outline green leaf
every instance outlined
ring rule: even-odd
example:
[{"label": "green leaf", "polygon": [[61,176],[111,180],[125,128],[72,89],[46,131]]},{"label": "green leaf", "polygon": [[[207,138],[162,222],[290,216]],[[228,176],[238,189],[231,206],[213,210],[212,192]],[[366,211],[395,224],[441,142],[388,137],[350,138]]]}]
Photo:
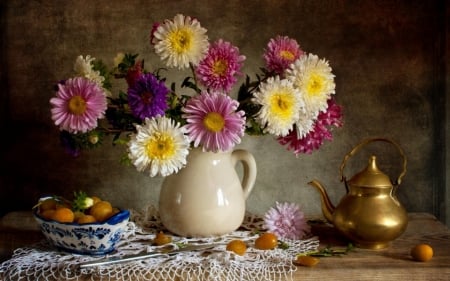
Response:
[{"label": "green leaf", "polygon": [[298,255],[306,255],[316,257],[325,257],[338,256],[345,255],[349,252],[353,250],[354,248],[353,244],[349,243],[346,248],[333,248],[330,246],[328,246],[322,249],[317,251],[313,251],[300,254]]},{"label": "green leaf", "polygon": [[72,208],[74,211],[78,211],[82,212],[87,209],[91,207],[93,204],[93,199],[89,197],[88,197],[86,193],[81,191],[77,192],[75,190],[74,195],[74,199],[72,203]]},{"label": "green leaf", "polygon": [[281,241],[279,239],[278,244],[278,248],[285,250],[289,248],[290,247],[289,244],[285,243],[287,242]]}]

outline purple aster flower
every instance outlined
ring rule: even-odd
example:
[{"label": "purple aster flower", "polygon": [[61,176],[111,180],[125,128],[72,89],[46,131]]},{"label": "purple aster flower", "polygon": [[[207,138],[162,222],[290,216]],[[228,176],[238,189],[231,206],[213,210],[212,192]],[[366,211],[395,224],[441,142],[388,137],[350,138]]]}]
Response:
[{"label": "purple aster flower", "polygon": [[288,150],[292,150],[296,156],[301,153],[305,153],[310,154],[314,150],[316,150],[323,144],[324,140],[332,141],[332,135],[329,126],[341,127],[343,125],[342,116],[342,110],[341,106],[337,105],[334,99],[332,98],[328,100],[328,106],[326,112],[320,112],[313,126],[313,128],[305,137],[298,139],[296,130],[292,130],[287,136],[277,138],[278,142],[282,145],[286,145]]},{"label": "purple aster flower", "polygon": [[167,96],[170,90],[165,86],[164,81],[159,81],[151,72],[140,76],[131,87],[128,88],[128,102],[131,110],[134,116],[142,120],[160,115],[164,115],[165,111],[168,107],[167,102]]},{"label": "purple aster flower", "polygon": [[298,205],[294,203],[282,203],[276,202],[276,206],[268,210],[265,214],[264,219],[265,225],[269,231],[277,235],[278,237],[293,240],[298,239],[302,239],[306,234],[310,232],[310,227],[307,223],[306,219],[303,213]]},{"label": "purple aster flower", "polygon": [[267,69],[272,72],[274,72],[279,75],[282,75],[289,65],[299,58],[299,57],[305,53],[301,50],[296,40],[290,38],[286,36],[277,36],[276,38],[272,38],[269,42],[263,56],[265,60]]},{"label": "purple aster flower", "polygon": [[209,93],[204,91],[202,94],[193,97],[187,102],[186,106],[182,109],[184,113],[182,117],[186,119],[187,123],[185,127],[191,139],[194,143],[194,147],[202,145],[204,150],[216,152],[219,151],[226,151],[230,149],[236,144],[240,143],[242,137],[244,133],[245,125],[245,112],[241,110],[236,112],[239,103],[227,95],[216,92]]},{"label": "purple aster flower", "polygon": [[223,90],[228,93],[237,81],[236,76],[242,75],[241,71],[242,63],[245,59],[245,56],[239,54],[239,49],[228,42],[219,39],[218,41],[210,45],[206,56],[199,64],[196,70],[196,73],[199,80],[203,85],[213,90]]},{"label": "purple aster flower", "polygon": [[103,118],[107,107],[107,100],[103,89],[96,83],[84,77],[77,77],[75,78],[66,80],[63,84],[58,84],[58,90],[55,97],[50,99],[52,119],[61,130],[65,130],[71,133],[84,133],[97,127],[98,123],[98,119]]}]

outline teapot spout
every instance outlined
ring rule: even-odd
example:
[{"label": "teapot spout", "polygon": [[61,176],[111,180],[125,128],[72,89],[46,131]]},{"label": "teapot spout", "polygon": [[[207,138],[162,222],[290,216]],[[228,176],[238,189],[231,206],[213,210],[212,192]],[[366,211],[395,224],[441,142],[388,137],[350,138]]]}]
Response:
[{"label": "teapot spout", "polygon": [[328,195],[324,187],[320,182],[316,180],[311,180],[308,184],[314,187],[319,191],[321,198],[321,207],[323,214],[325,218],[328,222],[333,223],[332,219],[332,215],[335,209],[335,208],[331,201],[330,200]]}]

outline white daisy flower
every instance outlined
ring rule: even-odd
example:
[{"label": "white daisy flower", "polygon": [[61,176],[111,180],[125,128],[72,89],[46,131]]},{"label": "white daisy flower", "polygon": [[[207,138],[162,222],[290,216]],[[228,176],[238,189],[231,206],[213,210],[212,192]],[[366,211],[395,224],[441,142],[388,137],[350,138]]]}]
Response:
[{"label": "white daisy flower", "polygon": [[203,59],[207,52],[209,44],[207,35],[206,34],[207,30],[201,26],[199,20],[179,14],[174,17],[173,21],[167,20],[157,28],[153,35],[155,39],[155,52],[160,56],[162,60],[166,60],[166,65],[169,67],[178,67],[179,69],[188,68],[190,63],[196,66]]},{"label": "white daisy flower", "polygon": [[92,63],[95,59],[95,58],[88,55],[84,59],[82,55],[78,56],[74,64],[74,69],[77,74],[90,80],[96,83],[100,86],[103,86],[103,83],[105,79],[103,76],[101,76],[99,71],[95,71],[92,67]]},{"label": "white daisy flower", "polygon": [[299,117],[295,123],[297,135],[298,140],[303,138],[313,130],[315,122],[317,118],[318,114],[313,114],[311,111],[305,110],[299,112]]},{"label": "white daisy flower", "polygon": [[293,128],[293,124],[296,122],[300,115],[299,111],[303,111],[304,104],[299,91],[293,87],[293,82],[286,79],[280,79],[278,75],[275,77],[271,77],[265,82],[260,85],[258,92],[255,93],[253,101],[254,102],[263,106],[257,114],[256,119],[264,128],[265,132],[278,136],[286,136]]},{"label": "white daisy flower", "polygon": [[[297,87],[300,91],[305,103],[305,107],[306,111],[305,116],[300,116],[300,122],[312,119],[315,120],[320,112],[325,112],[328,106],[327,102],[331,95],[335,94],[335,87],[334,76],[331,68],[326,60],[317,58],[318,56],[311,54],[303,55],[292,64],[287,71],[287,79],[293,81],[294,87]],[[297,130],[300,138],[310,131],[302,132],[304,127],[306,129],[310,126],[307,124],[299,124],[300,130]]]},{"label": "white daisy flower", "polygon": [[170,118],[162,117],[158,116],[150,119],[146,118],[143,125],[136,125],[137,134],[133,134],[129,143],[129,152],[128,156],[133,164],[139,172],[149,171],[150,178],[157,175],[166,176],[176,172],[186,165],[186,158],[189,152],[190,141],[185,132],[184,128]]}]

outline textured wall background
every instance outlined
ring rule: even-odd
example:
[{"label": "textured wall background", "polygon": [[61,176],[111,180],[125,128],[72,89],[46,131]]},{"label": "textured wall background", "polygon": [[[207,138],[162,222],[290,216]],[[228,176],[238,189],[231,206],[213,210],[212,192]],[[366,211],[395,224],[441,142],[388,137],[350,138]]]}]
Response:
[{"label": "textured wall background", "polygon": [[[130,167],[122,167],[118,161],[123,151],[107,143],[102,148],[83,154],[81,158],[71,159],[58,144],[58,132],[51,122],[49,102],[55,82],[72,74],[73,62],[78,55],[91,55],[110,64],[118,51],[139,53],[146,61],[146,66],[162,66],[147,40],[152,24],[180,13],[198,18],[212,41],[221,38],[234,42],[247,57],[244,71],[252,76],[262,65],[262,52],[269,39],[279,34],[296,38],[304,50],[329,60],[336,78],[337,102],[344,106],[345,126],[334,132],[335,140],[314,153],[296,158],[270,137],[246,138],[240,146],[252,152],[257,160],[259,173],[256,185],[248,201],[249,211],[262,213],[277,201],[290,201],[300,203],[308,215],[320,214],[319,195],[305,183],[316,177],[325,184],[334,203],[344,195],[344,186],[339,181],[339,167],[344,156],[362,139],[375,136],[392,138],[401,144],[408,158],[408,171],[397,195],[409,211],[424,211],[433,213],[444,221],[446,209],[446,166],[446,147],[448,135],[446,121],[446,95],[445,80],[448,76],[445,67],[448,44],[446,40],[448,5],[443,1],[321,1],[220,1],[137,1],[92,1],[88,0],[56,1],[8,0],[1,3],[2,36],[1,59],[1,122],[4,146],[1,151],[0,188],[0,214],[14,209],[29,209],[40,195],[51,192],[71,197],[72,191],[82,189],[109,199],[116,205],[138,209],[156,203],[162,178],[152,179]],[[373,151],[378,157],[380,168],[394,179],[399,174],[401,159],[395,148],[383,143],[372,145],[350,160],[345,172],[349,177],[366,166],[368,152]],[[174,75],[169,78],[175,81],[179,77]]]}]

